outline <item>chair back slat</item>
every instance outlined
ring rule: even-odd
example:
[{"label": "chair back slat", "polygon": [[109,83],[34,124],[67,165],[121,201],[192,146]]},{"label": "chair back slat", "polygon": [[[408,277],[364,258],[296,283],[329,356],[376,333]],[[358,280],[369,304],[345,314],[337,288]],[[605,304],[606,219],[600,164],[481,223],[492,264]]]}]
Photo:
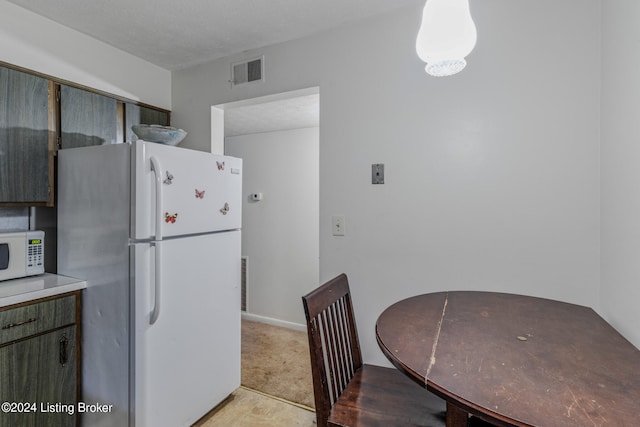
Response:
[{"label": "chair back slat", "polygon": [[347,318],[344,298],[340,298],[332,307],[335,315],[336,334],[338,361],[339,365],[341,368],[341,377],[340,388],[342,392],[355,373],[352,362],[351,351],[351,347],[349,344],[350,333],[349,335],[349,322]]},{"label": "chair back slat", "polygon": [[316,410],[319,426],[324,426],[332,407],[362,364],[362,357],[357,332],[347,276],[341,274],[318,288],[302,298],[305,312],[310,350]]},{"label": "chair back slat", "polygon": [[339,302],[339,300],[330,306],[327,311],[328,316],[331,339],[329,348],[331,356],[331,361],[335,367],[334,374],[331,379],[334,385],[335,394],[331,397],[333,403],[342,391],[344,387],[346,372],[343,360],[343,355],[341,351],[341,342],[340,338],[341,332],[340,326],[337,322],[337,317],[336,306]]}]

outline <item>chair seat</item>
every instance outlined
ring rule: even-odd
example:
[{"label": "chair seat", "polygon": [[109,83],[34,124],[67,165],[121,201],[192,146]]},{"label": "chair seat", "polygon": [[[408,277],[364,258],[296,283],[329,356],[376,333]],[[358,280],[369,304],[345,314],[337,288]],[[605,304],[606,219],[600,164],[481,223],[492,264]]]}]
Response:
[{"label": "chair seat", "polygon": [[331,410],[328,421],[328,426],[348,426],[353,427],[360,426],[379,427],[400,426],[433,426],[444,425],[446,406],[444,401],[421,387],[410,380],[396,369],[364,364],[356,373]]}]

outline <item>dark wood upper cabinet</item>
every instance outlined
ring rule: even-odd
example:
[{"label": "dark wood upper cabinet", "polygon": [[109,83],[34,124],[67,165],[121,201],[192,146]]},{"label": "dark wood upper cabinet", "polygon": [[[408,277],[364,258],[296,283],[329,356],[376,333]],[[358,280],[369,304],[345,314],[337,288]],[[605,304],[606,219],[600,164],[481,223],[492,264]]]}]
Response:
[{"label": "dark wood upper cabinet", "polygon": [[49,92],[51,88],[49,81],[41,77],[4,67],[0,67],[0,203],[7,205],[12,204],[53,205],[53,176],[52,172],[54,136],[50,134],[49,103]]},{"label": "dark wood upper cabinet", "polygon": [[131,129],[134,124],[156,124],[166,126],[170,125],[170,111],[138,104],[117,96],[95,90],[0,62],[0,207],[19,206],[53,206],[55,185],[54,162],[55,150],[62,149],[137,141]]},{"label": "dark wood upper cabinet", "polygon": [[61,131],[61,149],[119,143],[118,136],[117,100],[103,95],[72,87],[62,85],[60,99]]},{"label": "dark wood upper cabinet", "polygon": [[150,108],[129,103],[125,103],[125,141],[134,141],[138,139],[131,129],[132,125],[143,124],[169,126],[169,114],[167,111],[163,111]]}]

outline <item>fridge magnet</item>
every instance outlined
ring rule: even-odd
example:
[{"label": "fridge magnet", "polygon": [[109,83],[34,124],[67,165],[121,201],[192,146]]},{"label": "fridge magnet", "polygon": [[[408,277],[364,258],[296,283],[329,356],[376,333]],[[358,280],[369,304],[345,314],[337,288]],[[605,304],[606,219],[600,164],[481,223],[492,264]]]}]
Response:
[{"label": "fridge magnet", "polygon": [[171,215],[167,212],[165,214],[165,222],[168,223],[172,223],[172,224],[176,222],[178,215],[178,213]]},{"label": "fridge magnet", "polygon": [[195,189],[195,197],[199,199],[203,199],[205,194],[205,190],[200,191],[197,189]]},{"label": "fridge magnet", "polygon": [[229,211],[230,209],[228,203],[225,203],[224,207],[220,209],[220,212],[224,215],[226,215]]},{"label": "fridge magnet", "polygon": [[220,162],[216,161],[217,165],[217,167],[219,171],[224,170],[225,166],[225,162]]},{"label": "fridge magnet", "polygon": [[166,171],[166,178],[163,182],[164,184],[171,185],[174,178],[174,176],[168,171]]}]

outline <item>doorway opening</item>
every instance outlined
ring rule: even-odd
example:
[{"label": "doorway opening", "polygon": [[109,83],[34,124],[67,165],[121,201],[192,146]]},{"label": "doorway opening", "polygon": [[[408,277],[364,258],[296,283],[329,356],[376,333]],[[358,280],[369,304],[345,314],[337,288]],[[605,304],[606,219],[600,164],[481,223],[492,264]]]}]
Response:
[{"label": "doorway opening", "polygon": [[243,158],[243,203],[242,250],[245,284],[243,318],[299,330],[306,330],[300,296],[318,285],[319,275],[319,87],[300,90],[224,104],[212,107],[212,144],[223,147],[225,155]]}]

